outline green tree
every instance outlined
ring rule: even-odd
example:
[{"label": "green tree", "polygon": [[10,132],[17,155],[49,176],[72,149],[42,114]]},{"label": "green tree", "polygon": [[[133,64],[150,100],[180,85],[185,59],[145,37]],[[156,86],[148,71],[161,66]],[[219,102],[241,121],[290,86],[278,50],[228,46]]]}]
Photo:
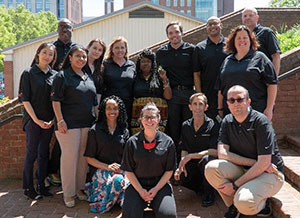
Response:
[{"label": "green tree", "polygon": [[291,29],[283,33],[278,33],[276,34],[279,41],[280,46],[282,53],[284,53],[296,47],[300,46],[300,24],[296,25]]},{"label": "green tree", "polygon": [[270,2],[270,6],[273,7],[299,7],[300,5],[300,0],[273,0]]}]

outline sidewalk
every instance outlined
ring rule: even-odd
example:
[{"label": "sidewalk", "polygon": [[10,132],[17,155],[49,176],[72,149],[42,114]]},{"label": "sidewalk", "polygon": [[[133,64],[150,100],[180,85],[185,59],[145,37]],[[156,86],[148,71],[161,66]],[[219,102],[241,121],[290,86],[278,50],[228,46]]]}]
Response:
[{"label": "sidewalk", "polygon": [[[0,180],[0,217],[17,217],[40,218],[45,217],[49,218],[70,217],[82,218],[97,217],[105,218],[112,217],[121,217],[121,211],[120,207],[116,206],[109,212],[101,215],[92,213],[89,212],[89,207],[88,202],[85,202],[76,200],[76,204],[75,208],[69,208],[65,207],[62,198],[62,192],[60,187],[51,187],[51,192],[55,194],[54,197],[45,197],[41,200],[37,201],[28,200],[24,197],[22,187],[22,180]],[[218,195],[215,205],[207,208],[201,207],[201,198],[192,192],[180,186],[175,186],[174,191],[176,199],[178,218],[188,217],[189,218],[222,218],[227,209]],[[149,218],[154,217],[152,211],[146,211],[144,217]],[[241,216],[240,217],[254,218],[257,216]]]}]

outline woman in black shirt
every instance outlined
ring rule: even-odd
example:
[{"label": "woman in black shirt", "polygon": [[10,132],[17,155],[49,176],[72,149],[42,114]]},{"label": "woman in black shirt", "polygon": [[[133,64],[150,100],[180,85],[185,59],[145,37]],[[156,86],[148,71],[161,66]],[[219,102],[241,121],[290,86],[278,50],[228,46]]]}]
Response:
[{"label": "woman in black shirt", "polygon": [[129,132],[127,128],[127,117],[124,103],[118,96],[111,96],[104,99],[100,105],[99,120],[89,131],[87,147],[84,155],[91,167],[92,182],[89,188],[89,192],[90,212],[103,213],[108,211],[117,203],[123,205],[125,187],[129,181],[125,179],[125,172],[120,169],[120,166],[123,154],[123,150],[126,142],[129,137]]}]

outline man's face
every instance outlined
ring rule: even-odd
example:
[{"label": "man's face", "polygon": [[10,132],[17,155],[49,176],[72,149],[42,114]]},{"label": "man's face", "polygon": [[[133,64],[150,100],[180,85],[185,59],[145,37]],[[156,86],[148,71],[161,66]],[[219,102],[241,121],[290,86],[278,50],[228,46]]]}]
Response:
[{"label": "man's face", "polygon": [[221,34],[222,24],[220,21],[221,20],[215,19],[211,19],[207,21],[206,28],[207,32],[210,37],[215,37],[220,35]]},{"label": "man's face", "polygon": [[167,36],[171,44],[176,45],[180,43],[181,43],[182,39],[182,33],[181,33],[179,25],[171,25],[167,30]]},{"label": "man's face", "polygon": [[193,99],[191,104],[189,104],[189,109],[190,109],[192,113],[194,118],[196,117],[200,117],[203,116],[205,111],[207,110],[208,106],[209,105],[205,105],[205,104],[202,97],[200,96],[196,97],[193,98],[195,99]]},{"label": "man's face", "polygon": [[71,22],[66,20],[63,20],[59,22],[58,26],[58,30],[57,30],[59,37],[58,37],[62,42],[66,44],[67,43],[71,41],[72,33],[73,27],[72,29],[72,24]]},{"label": "man's face", "polygon": [[246,94],[244,90],[234,90],[227,93],[227,104],[230,111],[233,115],[234,117],[239,116],[244,116],[248,114],[248,108],[250,105],[251,100],[246,98]]},{"label": "man's face", "polygon": [[251,29],[255,28],[258,22],[259,17],[254,11],[250,10],[247,10],[242,13],[242,23],[247,26],[247,27]]}]

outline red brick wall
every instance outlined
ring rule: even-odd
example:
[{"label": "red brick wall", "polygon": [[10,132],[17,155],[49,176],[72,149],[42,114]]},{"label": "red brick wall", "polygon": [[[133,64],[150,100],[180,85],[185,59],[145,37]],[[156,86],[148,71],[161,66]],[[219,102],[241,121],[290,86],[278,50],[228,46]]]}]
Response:
[{"label": "red brick wall", "polygon": [[13,75],[13,61],[4,61],[4,72],[5,90],[5,96],[8,96],[11,100],[14,96],[14,92]]}]

